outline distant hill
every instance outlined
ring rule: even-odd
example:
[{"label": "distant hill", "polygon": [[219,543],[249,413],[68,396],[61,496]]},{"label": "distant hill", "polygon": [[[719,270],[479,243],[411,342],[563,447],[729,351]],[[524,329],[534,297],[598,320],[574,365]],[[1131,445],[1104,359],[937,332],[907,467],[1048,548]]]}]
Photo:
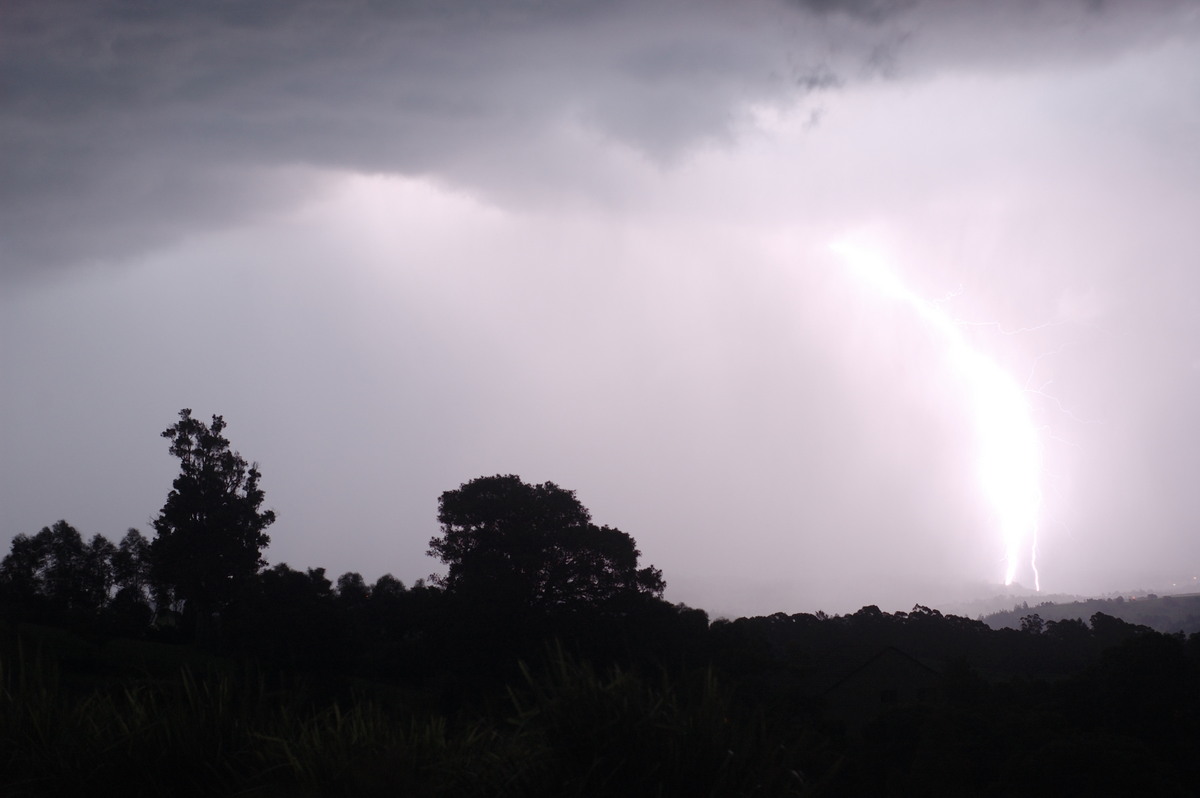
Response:
[{"label": "distant hill", "polygon": [[1164,633],[1200,633],[1200,594],[1158,596],[1153,593],[1144,596],[1131,598],[1121,597],[1102,599],[1094,598],[1063,603],[1046,601],[1036,604],[1023,601],[1011,610],[996,612],[981,618],[993,629],[1020,628],[1021,617],[1037,614],[1043,621],[1071,619],[1079,619],[1086,622],[1096,613],[1102,613],[1134,624],[1143,625]]}]

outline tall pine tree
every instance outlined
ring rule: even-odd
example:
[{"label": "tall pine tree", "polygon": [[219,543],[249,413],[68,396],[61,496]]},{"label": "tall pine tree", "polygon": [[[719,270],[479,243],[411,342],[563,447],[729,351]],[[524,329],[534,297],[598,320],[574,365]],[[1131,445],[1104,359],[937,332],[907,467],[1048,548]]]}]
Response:
[{"label": "tall pine tree", "polygon": [[151,546],[155,581],[166,589],[168,599],[183,603],[184,614],[195,622],[198,640],[205,641],[213,615],[219,615],[247,587],[265,563],[261,553],[270,541],[264,530],[276,519],[273,511],[260,509],[264,500],[257,464],[250,464],[232,449],[223,434],[226,424],[221,416],[214,415],[210,426],[192,417],[190,409],[182,409],[178,421],[161,434],[171,440],[170,453],[180,460],[180,472],[153,526],[157,535]]}]

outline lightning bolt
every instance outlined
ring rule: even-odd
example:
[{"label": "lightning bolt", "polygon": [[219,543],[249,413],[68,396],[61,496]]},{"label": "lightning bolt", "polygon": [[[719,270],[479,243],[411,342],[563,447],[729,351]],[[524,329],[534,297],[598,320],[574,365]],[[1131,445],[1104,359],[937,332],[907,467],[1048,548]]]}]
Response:
[{"label": "lightning bolt", "polygon": [[963,327],[952,319],[941,306],[915,294],[873,253],[848,243],[840,242],[830,247],[859,279],[884,295],[905,305],[938,335],[954,368],[968,384],[979,443],[979,475],[984,494],[998,521],[1004,550],[1004,584],[1011,585],[1026,554],[1034,577],[1035,590],[1040,591],[1040,577],[1037,567],[1037,537],[1041,503],[1042,448],[1038,427],[1034,422],[1026,391],[1015,378],[984,353],[974,348],[963,333]]}]

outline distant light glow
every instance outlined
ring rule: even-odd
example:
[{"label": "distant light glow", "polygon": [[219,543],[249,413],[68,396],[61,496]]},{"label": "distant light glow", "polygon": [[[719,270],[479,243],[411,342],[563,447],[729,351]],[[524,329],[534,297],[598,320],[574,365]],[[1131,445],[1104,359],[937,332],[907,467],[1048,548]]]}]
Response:
[{"label": "distant light glow", "polygon": [[978,437],[979,474],[984,494],[998,521],[1004,552],[1004,584],[1013,585],[1020,564],[1027,556],[1033,574],[1035,590],[1040,590],[1040,578],[1037,567],[1037,536],[1041,502],[1042,449],[1038,429],[1033,420],[1027,393],[1015,378],[985,354],[974,348],[963,334],[962,329],[940,306],[914,294],[876,253],[842,241],[831,247],[857,277],[873,289],[907,306],[940,337],[952,364],[968,383]]}]

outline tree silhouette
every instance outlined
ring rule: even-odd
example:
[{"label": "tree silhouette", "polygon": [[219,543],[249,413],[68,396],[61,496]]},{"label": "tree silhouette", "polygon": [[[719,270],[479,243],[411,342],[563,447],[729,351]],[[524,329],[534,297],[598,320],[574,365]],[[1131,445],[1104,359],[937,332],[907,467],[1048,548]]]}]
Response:
[{"label": "tree silhouette", "polygon": [[292,569],[284,562],[263,570],[258,576],[252,590],[248,590],[234,612],[229,613],[231,622],[226,625],[230,640],[243,650],[252,652],[274,663],[303,668],[327,668],[349,653],[347,644],[351,629],[335,601],[333,585],[326,575],[324,568]]},{"label": "tree silhouette", "polygon": [[618,529],[592,524],[590,514],[572,492],[549,482],[538,485],[526,484],[516,475],[480,477],[440,496],[438,517],[443,533],[430,540],[428,553],[449,566],[448,574],[435,580],[452,593],[478,599],[543,609],[588,606],[595,607],[620,596],[639,595],[660,596],[665,586],[660,571],[652,567],[638,569],[639,552],[633,538]]},{"label": "tree silhouette", "polygon": [[191,417],[191,409],[182,409],[178,421],[161,434],[171,440],[170,453],[180,459],[180,472],[154,525],[156,537],[151,546],[155,580],[168,589],[170,598],[184,603],[185,612],[197,622],[197,637],[203,639],[211,613],[220,613],[247,585],[265,563],[260,554],[270,540],[264,531],[275,519],[273,511],[260,509],[264,499],[258,468],[230,449],[230,443],[222,434],[226,424],[221,416],[213,415],[211,427]]},{"label": "tree silhouette", "polygon": [[109,605],[109,612],[115,624],[126,633],[138,634],[146,630],[152,620],[152,611],[149,602],[152,582],[150,542],[136,529],[130,528],[117,546],[111,557],[111,569],[113,585],[116,591]]},{"label": "tree silhouette", "polygon": [[10,553],[0,564],[0,579],[9,595],[31,609],[41,607],[58,619],[90,617],[100,612],[108,603],[113,580],[111,561],[116,548],[101,535],[95,535],[87,544],[76,529],[63,519],[49,527],[45,527],[32,537],[21,534],[14,537]]},{"label": "tree silhouette", "polygon": [[150,543],[138,529],[130,528],[120,542],[112,558],[113,579],[118,592],[127,591],[130,599],[140,602],[147,601],[151,580],[151,558]]},{"label": "tree silhouette", "polygon": [[403,582],[392,575],[388,573],[380,577],[373,586],[369,589],[369,597],[373,600],[394,600],[403,596],[408,591]]},{"label": "tree silhouette", "polygon": [[86,547],[79,532],[64,520],[60,520],[51,527],[42,529],[34,539],[40,541],[45,563],[42,570],[44,591],[57,611],[68,612],[80,608],[85,602],[84,572],[87,555]]},{"label": "tree silhouette", "polygon": [[1020,620],[1020,630],[1025,633],[1034,634],[1042,634],[1045,629],[1045,623],[1038,613],[1023,616]]},{"label": "tree silhouette", "polygon": [[344,605],[350,607],[357,607],[365,604],[370,594],[370,590],[361,574],[354,572],[346,572],[336,580],[336,594],[339,601]]},{"label": "tree silhouette", "polygon": [[17,603],[27,612],[44,601],[46,594],[46,577],[48,550],[46,537],[49,533],[49,528],[45,528],[37,535],[18,534],[12,538],[10,552],[0,564],[0,582],[8,599]]},{"label": "tree silhouette", "polygon": [[89,612],[97,612],[105,607],[109,602],[114,580],[112,560],[118,549],[101,534],[95,534],[84,549],[77,589],[80,607]]}]

